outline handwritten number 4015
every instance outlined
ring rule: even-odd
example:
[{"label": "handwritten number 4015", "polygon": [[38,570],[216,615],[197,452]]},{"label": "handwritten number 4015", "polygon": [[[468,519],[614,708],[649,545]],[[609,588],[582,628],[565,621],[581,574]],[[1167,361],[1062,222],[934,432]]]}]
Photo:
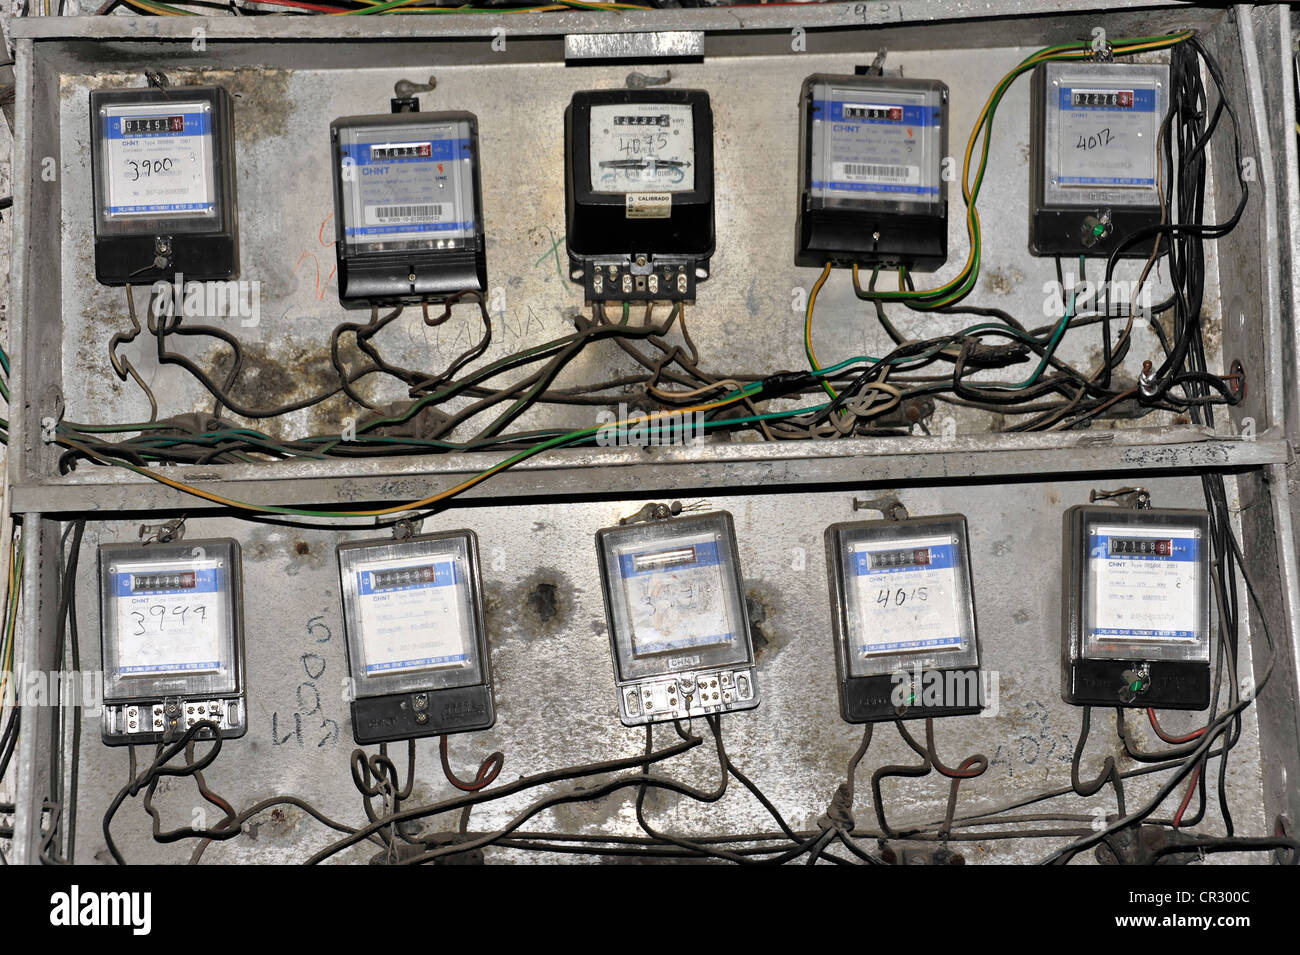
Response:
[{"label": "handwritten number 4015", "polygon": [[[165,623],[169,615],[166,605],[152,605],[148,608],[148,618],[143,613],[136,611],[131,612],[131,616],[135,619],[137,629],[133,635],[139,636],[146,634],[145,622],[150,618],[157,620],[159,633],[165,632]],[[178,619],[182,629],[186,624],[187,614],[193,612],[198,620],[206,622],[206,606],[201,605],[196,607],[184,606],[171,607],[170,616]]]},{"label": "handwritten number 4015", "polygon": [[902,606],[908,602],[924,601],[928,600],[928,588],[923,586],[909,590],[905,588],[899,588],[892,590],[888,588],[880,590],[875,601],[883,607],[896,606]]}]

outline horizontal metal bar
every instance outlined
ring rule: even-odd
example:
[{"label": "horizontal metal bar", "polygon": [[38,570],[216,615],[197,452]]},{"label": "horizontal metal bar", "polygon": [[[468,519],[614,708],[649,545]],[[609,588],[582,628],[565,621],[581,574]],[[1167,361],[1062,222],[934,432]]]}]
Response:
[{"label": "horizontal metal bar", "polygon": [[[558,450],[520,464],[465,492],[467,497],[484,500],[508,500],[525,496],[559,501],[578,497],[697,492],[730,488],[777,489],[847,484],[984,480],[1025,475],[1079,475],[1083,473],[1252,468],[1289,461],[1289,442],[1269,436],[1252,440],[1206,436],[1190,429],[1176,429],[1182,439],[1154,445],[1121,431],[1078,435],[1063,447],[1061,435],[1002,435],[993,448],[981,437],[886,439],[857,439],[820,444],[817,457],[787,443]],[[165,469],[169,477],[205,491],[243,502],[294,506],[330,502],[346,505],[423,499],[497,462],[499,454],[393,460],[284,462],[271,467],[252,465]],[[59,483],[13,486],[10,505],[15,513],[180,509],[198,512],[217,506],[121,469],[92,468]]]},{"label": "horizontal metal bar", "polygon": [[[205,41],[287,39],[351,40],[461,36],[493,36],[493,31],[504,27],[513,36],[539,36],[610,32],[612,21],[609,11],[573,11],[535,15],[507,14],[444,14],[435,18],[409,16],[281,17],[272,22],[258,17],[169,18],[103,17],[18,18],[10,26],[14,38],[176,41],[192,43],[196,26],[203,28]],[[809,3],[618,11],[617,22],[620,31],[686,29],[726,32],[781,29],[797,25],[808,29],[890,25],[1004,17],[1023,17],[1044,12],[1041,0],[877,0],[873,2]],[[1115,0],[1068,11],[1076,15],[1092,12],[1108,15],[1127,9],[1184,7],[1175,0]]]}]

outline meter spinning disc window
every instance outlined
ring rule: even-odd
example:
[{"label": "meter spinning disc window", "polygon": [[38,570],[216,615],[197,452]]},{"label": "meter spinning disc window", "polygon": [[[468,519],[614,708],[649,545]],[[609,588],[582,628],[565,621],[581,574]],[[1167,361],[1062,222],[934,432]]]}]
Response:
[{"label": "meter spinning disc window", "polygon": [[381,742],[487,728],[493,724],[495,715],[484,624],[476,538],[471,531],[454,531],[392,541],[340,544],[338,555],[348,652],[353,688],[351,708],[354,737],[358,743]]},{"label": "meter spinning disc window", "polygon": [[644,521],[603,529],[596,536],[622,722],[629,725],[756,707],[752,649],[732,520],[725,511],[670,519]]},{"label": "meter spinning disc window", "polygon": [[104,675],[104,737],[109,743],[142,742],[175,738],[200,718],[217,722],[222,736],[241,736],[245,727],[243,708],[242,611],[238,546],[231,540],[216,540],[180,543],[139,545],[103,545],[100,549],[101,626]]}]

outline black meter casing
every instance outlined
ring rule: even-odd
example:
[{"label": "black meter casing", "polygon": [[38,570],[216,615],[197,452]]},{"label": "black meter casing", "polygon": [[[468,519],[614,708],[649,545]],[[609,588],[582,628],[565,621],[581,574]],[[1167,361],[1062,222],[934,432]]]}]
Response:
[{"label": "black meter casing", "polygon": [[1159,129],[1168,107],[1169,66],[1161,64],[1053,62],[1038,65],[1031,80],[1029,246],[1031,255],[1109,257],[1148,258],[1159,237],[1152,235],[1129,243],[1130,235],[1162,223],[1157,174]]},{"label": "black meter casing", "polygon": [[477,535],[468,530],[456,530],[389,541],[360,541],[341,544],[337,547],[348,661],[352,686],[351,715],[354,740],[361,745],[480,730],[493,727],[496,715],[485,621]]},{"label": "black meter casing", "polygon": [[795,264],[802,267],[903,266],[918,272],[936,271],[946,262],[948,229],[943,165],[948,149],[948,87],[940,81],[879,76],[814,74],[805,79],[800,96],[799,192],[797,210]]},{"label": "black meter casing", "polygon": [[463,292],[486,293],[487,286],[485,241],[477,117],[465,111],[405,112],[343,117],[330,123],[334,196],[338,294],[341,304],[348,309],[445,301]]},{"label": "black meter casing", "polygon": [[90,98],[91,148],[96,280],[103,285],[149,284],[159,280],[223,281],[239,277],[239,262],[232,98],[223,87],[170,87],[91,91]]},{"label": "black meter casing", "polygon": [[[707,91],[657,89],[584,91],[576,93],[565,113],[565,170],[567,248],[572,280],[583,282],[586,301],[694,301],[697,281],[706,279],[715,245],[714,200],[713,116]],[[632,141],[648,132],[663,133],[662,143],[683,159],[659,160],[657,171],[689,174],[689,189],[654,181],[655,169],[644,171],[651,180],[639,186],[625,182],[598,188],[599,166],[593,179],[593,135],[617,148],[620,135],[626,148],[624,163],[649,162],[643,153],[633,154]],[[593,127],[593,111],[609,113],[608,107],[627,107],[628,113],[638,112],[647,125],[613,129],[600,120]],[[655,116],[653,108],[663,105],[668,110],[689,109],[691,133],[684,143],[668,112]],[[619,160],[605,160],[611,171]],[[648,126],[649,122],[663,122],[662,127]]]},{"label": "black meter casing", "polygon": [[[1082,504],[1068,509],[1063,518],[1063,571],[1061,697],[1069,705],[1198,710],[1208,707],[1210,699],[1209,628],[1210,615],[1209,518],[1205,511],[1174,509],[1135,509]],[[1163,541],[1170,541],[1169,552],[1136,558],[1119,557],[1109,562],[1116,579],[1126,588],[1112,600],[1115,605],[1138,605],[1144,597],[1178,606],[1192,624],[1185,637],[1160,636],[1174,631],[1157,631],[1140,639],[1114,635],[1117,631],[1100,626],[1115,621],[1099,619],[1097,588],[1106,586],[1096,578],[1099,565],[1106,565],[1113,537],[1155,550],[1164,548]],[[1165,578],[1125,572],[1125,561],[1141,559],[1143,568],[1178,562],[1179,568],[1162,568]],[[1112,636],[1096,637],[1097,630]]]},{"label": "black meter casing", "polygon": [[[826,528],[825,539],[841,716],[848,723],[980,714],[984,705],[966,517],[951,514],[888,520],[837,523]],[[919,603],[929,609],[909,620],[909,609]]]}]

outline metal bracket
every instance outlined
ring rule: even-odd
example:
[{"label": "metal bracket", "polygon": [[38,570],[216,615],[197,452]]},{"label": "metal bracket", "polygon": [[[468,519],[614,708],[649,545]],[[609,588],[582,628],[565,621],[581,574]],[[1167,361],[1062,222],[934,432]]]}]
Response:
[{"label": "metal bracket", "polygon": [[658,31],[633,33],[596,33],[570,34],[565,36],[565,60],[640,60],[662,58],[699,58],[704,56],[704,31]]},{"label": "metal bracket", "polygon": [[155,525],[141,524],[138,531],[138,539],[146,544],[157,543],[169,543],[183,539],[186,515],[182,515],[176,519]]},{"label": "metal bracket", "polygon": [[422,529],[423,518],[418,515],[399,518],[392,526],[392,534],[395,541],[408,540],[418,535]]},{"label": "metal bracket", "polygon": [[864,499],[854,498],[853,503],[854,511],[865,510],[873,510],[879,512],[886,520],[895,521],[906,520],[909,516],[907,509],[897,497],[892,495],[888,495],[876,498]]},{"label": "metal bracket", "polygon": [[1093,489],[1090,493],[1089,499],[1090,503],[1113,501],[1122,506],[1142,510],[1149,509],[1151,505],[1151,495],[1147,488],[1139,487],[1126,487],[1112,490]]}]

